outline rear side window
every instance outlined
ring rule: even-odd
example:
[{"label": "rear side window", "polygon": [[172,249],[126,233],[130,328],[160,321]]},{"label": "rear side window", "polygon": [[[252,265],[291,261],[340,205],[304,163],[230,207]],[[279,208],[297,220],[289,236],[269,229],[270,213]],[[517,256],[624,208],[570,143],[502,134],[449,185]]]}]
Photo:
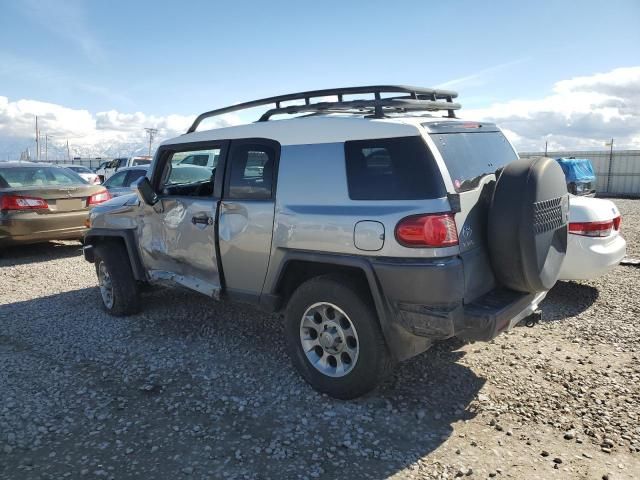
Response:
[{"label": "rear side window", "polygon": [[230,158],[230,173],[228,189],[228,197],[235,199],[268,199],[272,198],[273,177],[276,160],[276,149],[270,145],[241,143],[232,146]]},{"label": "rear side window", "polygon": [[449,172],[454,186],[457,192],[464,192],[477,187],[481,179],[488,174],[492,174],[509,163],[517,159],[517,155],[507,140],[501,132],[474,132],[430,134],[441,154]]},{"label": "rear side window", "polygon": [[345,156],[349,197],[354,200],[404,200],[440,198],[446,195],[444,184],[432,155],[422,138],[418,136],[350,141],[345,142]]},{"label": "rear side window", "polygon": [[125,186],[129,186],[134,182],[140,178],[146,175],[146,170],[142,170],[136,169],[137,170],[132,170],[128,171],[128,175],[125,181]]}]

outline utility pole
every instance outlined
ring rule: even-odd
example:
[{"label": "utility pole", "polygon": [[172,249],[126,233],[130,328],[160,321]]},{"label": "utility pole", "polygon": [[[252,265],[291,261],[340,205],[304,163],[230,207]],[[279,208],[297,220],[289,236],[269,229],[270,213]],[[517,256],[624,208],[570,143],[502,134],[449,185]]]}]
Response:
[{"label": "utility pole", "polygon": [[610,142],[606,143],[605,142],[605,146],[610,146],[609,167],[608,165],[607,187],[607,193],[611,192],[610,191],[610,186],[612,173],[613,161],[613,156],[614,138],[612,138]]},{"label": "utility pole", "polygon": [[45,161],[48,161],[48,140],[49,136],[45,134]]},{"label": "utility pole", "polygon": [[148,155],[151,156],[151,152],[152,144],[154,138],[158,131],[156,128],[145,128],[145,132],[146,130],[148,137],[149,135],[149,146]]},{"label": "utility pole", "polygon": [[543,156],[547,157],[548,145],[548,141],[545,141],[545,155]]},{"label": "utility pole", "polygon": [[38,117],[36,114],[35,119],[35,125],[36,145],[36,160],[39,161],[40,159],[40,135],[38,125]]}]

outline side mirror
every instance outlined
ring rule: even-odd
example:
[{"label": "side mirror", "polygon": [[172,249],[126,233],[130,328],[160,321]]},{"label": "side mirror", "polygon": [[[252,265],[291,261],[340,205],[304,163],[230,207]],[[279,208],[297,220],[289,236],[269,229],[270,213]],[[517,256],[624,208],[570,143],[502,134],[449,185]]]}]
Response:
[{"label": "side mirror", "polygon": [[140,200],[147,205],[152,206],[158,202],[158,198],[151,185],[148,178],[146,176],[140,178],[134,182],[133,181],[132,187],[135,192]]}]

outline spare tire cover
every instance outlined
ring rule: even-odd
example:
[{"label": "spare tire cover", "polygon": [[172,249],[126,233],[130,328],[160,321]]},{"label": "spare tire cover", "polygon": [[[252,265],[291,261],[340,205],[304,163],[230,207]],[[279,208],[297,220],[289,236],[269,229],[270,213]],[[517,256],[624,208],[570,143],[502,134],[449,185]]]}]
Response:
[{"label": "spare tire cover", "polygon": [[488,245],[492,267],[499,283],[513,290],[524,292],[539,292],[549,290],[557,281],[566,252],[567,242],[569,200],[565,178],[562,169],[554,159],[543,157],[516,160],[507,165],[499,176],[491,200],[488,216]]}]

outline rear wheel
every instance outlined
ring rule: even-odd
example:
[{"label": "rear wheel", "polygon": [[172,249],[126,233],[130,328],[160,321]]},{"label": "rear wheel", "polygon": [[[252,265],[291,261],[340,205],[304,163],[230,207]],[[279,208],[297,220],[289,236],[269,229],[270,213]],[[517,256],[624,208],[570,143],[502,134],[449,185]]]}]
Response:
[{"label": "rear wheel", "polygon": [[95,255],[95,264],[103,306],[108,313],[115,316],[124,316],[136,313],[139,309],[139,293],[125,247],[121,244],[116,242],[109,242],[97,245]]},{"label": "rear wheel", "polygon": [[301,285],[291,297],[286,312],[285,325],[287,348],[295,368],[312,387],[321,392],[340,399],[351,399],[362,395],[374,389],[391,369],[391,359],[379,326],[377,316],[366,293],[359,289],[349,278],[330,275],[314,278]]}]

